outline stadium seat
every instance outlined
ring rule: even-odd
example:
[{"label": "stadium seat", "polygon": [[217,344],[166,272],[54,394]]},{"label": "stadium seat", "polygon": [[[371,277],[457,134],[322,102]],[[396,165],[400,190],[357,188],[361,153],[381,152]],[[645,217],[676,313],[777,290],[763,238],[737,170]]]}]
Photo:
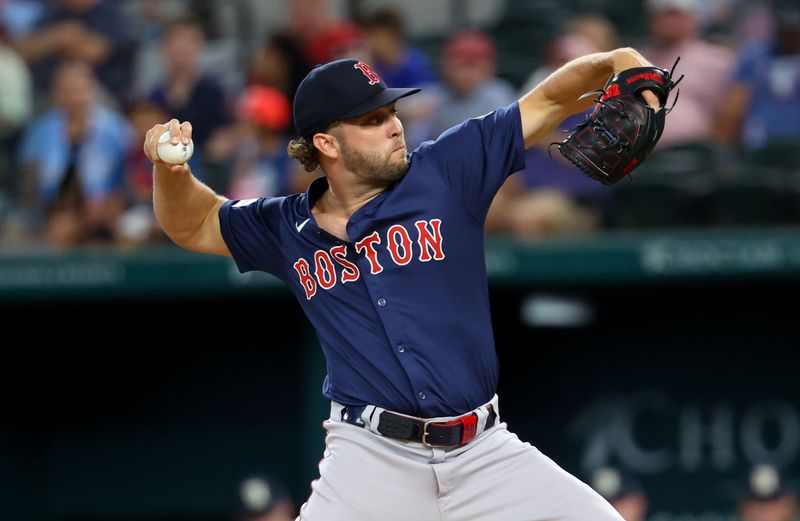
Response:
[{"label": "stadium seat", "polygon": [[787,142],[772,143],[761,149],[752,151],[746,151],[742,152],[742,159],[744,163],[753,167],[760,168],[768,168],[785,171],[795,171],[800,170],[798,163],[797,158],[800,153],[800,141],[785,141]]},{"label": "stadium seat", "polygon": [[662,227],[676,227],[697,224],[696,213],[694,209],[694,198],[690,192],[673,183],[667,182],[639,182],[635,181],[621,182],[614,190],[612,220],[615,227],[628,229]]}]

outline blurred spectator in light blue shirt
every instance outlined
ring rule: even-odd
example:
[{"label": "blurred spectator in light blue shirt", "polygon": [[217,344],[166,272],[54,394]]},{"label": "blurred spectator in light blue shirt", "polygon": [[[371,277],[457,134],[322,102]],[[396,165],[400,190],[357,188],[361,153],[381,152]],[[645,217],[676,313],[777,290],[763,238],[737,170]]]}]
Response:
[{"label": "blurred spectator in light blue shirt", "polygon": [[729,144],[737,144],[747,149],[756,150],[775,143],[800,142],[800,4],[787,0],[776,2],[776,33],[774,41],[771,45],[756,44],[745,49],[741,54],[731,82],[723,99],[724,110],[717,125],[720,136]]},{"label": "blurred spectator in light blue shirt", "polygon": [[[515,89],[506,81],[496,77],[496,58],[494,44],[488,35],[478,30],[464,30],[450,37],[444,48],[441,58],[442,81],[436,83],[425,89],[420,97],[420,102],[427,102],[426,138],[431,139],[438,137],[442,132],[470,118],[481,116],[496,109],[513,103],[517,98]],[[410,149],[416,144],[413,139],[407,139]],[[401,102],[399,108],[402,113],[404,106]]]},{"label": "blurred spectator in light blue shirt", "polygon": [[134,136],[126,119],[116,112],[97,103],[97,84],[91,68],[85,62],[65,62],[55,73],[52,90],[53,107],[32,122],[25,134],[19,152],[19,160],[25,176],[25,204],[43,224],[44,239],[54,247],[65,247],[112,238],[116,220],[123,208],[123,174],[126,152]]},{"label": "blurred spectator in light blue shirt", "polygon": [[0,0],[0,28],[4,28],[8,36],[12,39],[17,39],[26,36],[45,14],[46,7],[44,0]]},{"label": "blurred spectator in light blue shirt", "polygon": [[4,28],[0,25],[0,207],[11,198],[16,191],[16,187],[11,173],[15,170],[12,160],[17,141],[23,126],[32,115],[33,107],[33,100],[30,73],[25,63],[9,44],[4,32]]}]

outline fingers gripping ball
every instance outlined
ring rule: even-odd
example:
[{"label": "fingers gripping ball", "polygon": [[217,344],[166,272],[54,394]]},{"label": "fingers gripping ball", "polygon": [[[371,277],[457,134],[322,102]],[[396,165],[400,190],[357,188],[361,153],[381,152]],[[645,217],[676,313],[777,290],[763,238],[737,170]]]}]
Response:
[{"label": "fingers gripping ball", "polygon": [[191,158],[194,150],[194,145],[192,140],[187,144],[180,143],[173,145],[170,141],[170,131],[166,131],[160,136],[157,147],[157,152],[160,160],[166,163],[174,165],[184,164]]}]

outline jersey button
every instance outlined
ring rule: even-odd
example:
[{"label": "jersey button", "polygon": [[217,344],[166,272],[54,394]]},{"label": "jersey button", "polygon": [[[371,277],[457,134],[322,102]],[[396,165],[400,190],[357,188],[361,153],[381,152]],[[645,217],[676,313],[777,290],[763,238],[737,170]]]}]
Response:
[{"label": "jersey button", "polygon": [[399,344],[397,348],[400,353],[404,353],[406,350],[406,345],[402,344]]},{"label": "jersey button", "polygon": [[420,399],[421,400],[425,400],[426,398],[426,394],[424,392],[420,391],[418,394],[418,396]]},{"label": "jersey button", "polygon": [[384,307],[387,303],[386,299],[384,298],[379,298],[377,301],[378,306]]}]

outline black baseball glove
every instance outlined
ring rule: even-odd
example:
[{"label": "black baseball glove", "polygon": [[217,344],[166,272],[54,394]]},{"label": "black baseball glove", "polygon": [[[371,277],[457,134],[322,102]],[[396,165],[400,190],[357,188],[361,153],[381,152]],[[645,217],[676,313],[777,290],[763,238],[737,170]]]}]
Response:
[{"label": "black baseball glove", "polygon": [[[666,109],[667,100],[670,92],[684,76],[673,82],[672,72],[656,67],[638,67],[622,71],[609,79],[603,90],[588,93],[583,96],[600,95],[594,100],[598,103],[586,120],[578,125],[564,141],[550,144],[558,147],[561,154],[594,179],[606,185],[614,184],[627,175],[643,162],[654,147],[664,130],[666,113],[672,108]],[[662,108],[656,112],[647,104],[641,93],[645,88],[653,91],[659,99]]]}]

